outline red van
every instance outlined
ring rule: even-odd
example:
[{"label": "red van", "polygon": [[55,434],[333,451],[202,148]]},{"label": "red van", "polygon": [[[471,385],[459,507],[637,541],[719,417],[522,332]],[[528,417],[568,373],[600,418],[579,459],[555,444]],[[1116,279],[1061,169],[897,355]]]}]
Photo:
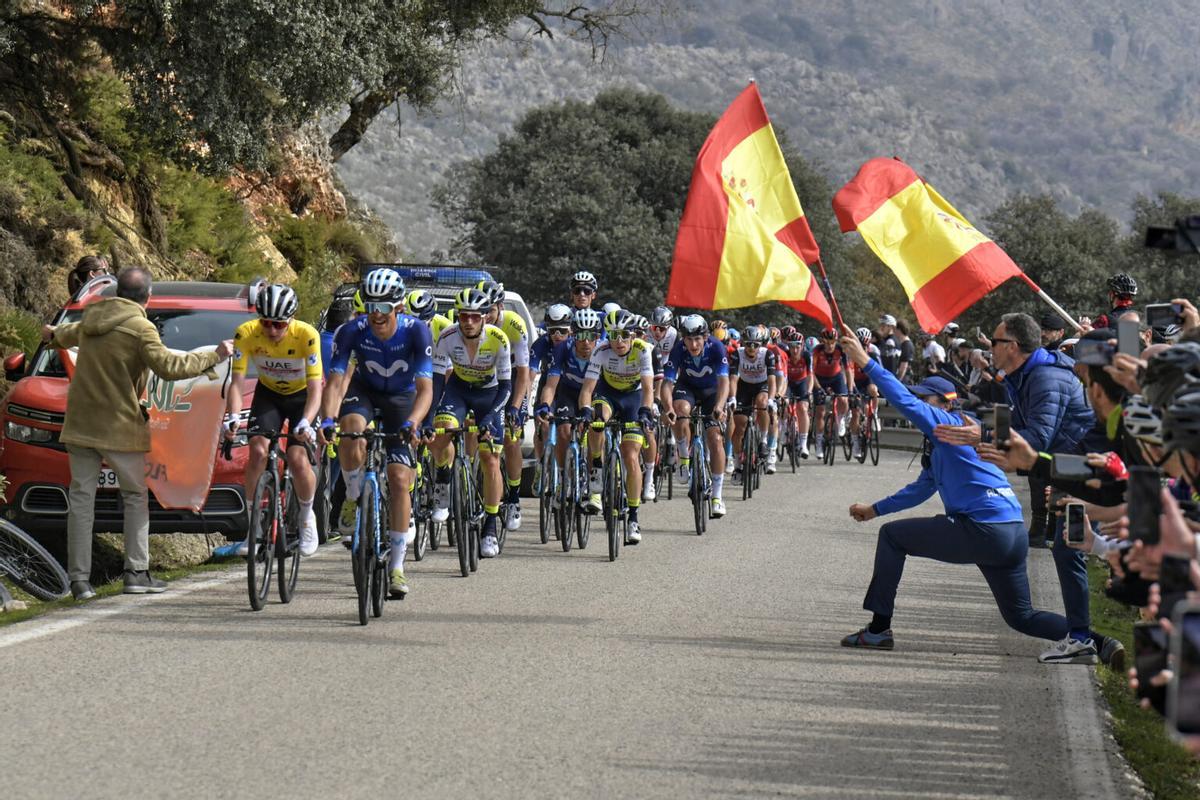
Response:
[{"label": "red van", "polygon": [[[6,519],[44,540],[65,539],[70,474],[67,453],[58,440],[65,414],[68,379],[57,351],[43,346],[27,361],[23,353],[11,356],[3,362],[7,379],[16,382],[0,404],[3,429],[0,435],[0,470],[9,482],[0,510]],[[165,346],[185,351],[231,338],[237,326],[255,316],[252,298],[256,286],[208,282],[155,282],[147,308],[147,317],[156,324]],[[231,461],[224,461],[218,452],[212,484],[202,513],[163,509],[150,493],[151,532],[214,532],[234,538],[245,537],[246,518],[242,484],[246,455],[244,441],[239,441]],[[95,532],[121,532],[123,524],[123,505],[111,470],[102,471],[96,501]],[[115,295],[115,279],[105,276],[89,282],[61,312],[55,322],[77,322],[88,302]],[[248,381],[244,409],[249,409],[255,381]]]}]

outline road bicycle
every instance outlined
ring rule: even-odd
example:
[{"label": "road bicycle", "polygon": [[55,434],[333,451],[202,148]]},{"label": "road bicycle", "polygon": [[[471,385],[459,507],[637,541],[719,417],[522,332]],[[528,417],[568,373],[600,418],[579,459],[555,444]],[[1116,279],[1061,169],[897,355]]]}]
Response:
[{"label": "road bicycle", "polygon": [[563,536],[561,519],[555,512],[555,504],[560,491],[561,475],[556,455],[557,433],[557,424],[553,422],[547,424],[548,431],[542,442],[542,457],[536,465],[533,484],[534,492],[538,499],[540,540],[542,544],[548,543],[551,529],[559,539]]},{"label": "road bicycle", "polygon": [[592,421],[591,428],[604,431],[602,465],[602,507],[608,538],[610,563],[618,558],[621,545],[628,535],[628,502],[626,494],[626,479],[620,444],[626,430],[638,428],[638,423],[627,423],[613,416],[607,422],[600,420]]},{"label": "road bicycle", "polygon": [[860,452],[857,460],[861,463],[865,463],[865,459],[869,456],[873,465],[878,465],[879,461],[880,445],[879,441],[880,425],[878,414],[878,400],[869,396],[865,398],[859,398],[863,409],[860,419]]},{"label": "road bicycle", "polygon": [[792,472],[796,472],[800,458],[799,437],[799,420],[797,408],[798,401],[793,398],[783,398],[780,413],[780,429],[779,438],[781,449],[787,453]]},{"label": "road bicycle", "polygon": [[[6,520],[0,519],[0,575],[9,577],[15,585],[31,595],[43,601],[53,601],[69,595],[69,577],[57,560],[38,542],[19,528]],[[0,595],[5,588],[0,585]]]},{"label": "road bicycle", "polygon": [[[412,513],[417,533],[414,552],[414,560],[422,560],[426,549],[436,551],[440,548],[443,525],[432,518],[435,509],[436,467],[431,452],[427,446],[422,444],[416,459],[413,492]],[[447,544],[454,546],[452,538]],[[426,543],[423,547],[422,540]]]},{"label": "road bicycle", "polygon": [[707,423],[699,405],[693,405],[689,420],[691,431],[691,465],[688,494],[692,504],[695,530],[698,536],[705,532],[710,513],[709,504],[712,495],[712,478],[706,442]]},{"label": "road bicycle", "polygon": [[555,423],[574,422],[573,432],[567,446],[558,493],[556,513],[559,518],[560,542],[564,552],[569,552],[572,544],[571,539],[573,532],[579,549],[585,549],[589,541],[591,514],[587,513],[585,506],[590,493],[590,456],[587,439],[589,427],[580,420],[557,419]]},{"label": "road bicycle", "polygon": [[[411,431],[385,432],[378,427],[357,433],[340,433],[342,439],[366,439],[368,445],[355,528],[351,543],[351,557],[360,626],[368,624],[369,616],[381,617],[387,596],[388,568],[391,545],[390,537],[386,533],[390,528],[389,491],[386,473],[386,444],[391,441],[409,442]],[[376,409],[374,419],[379,420],[382,414]]]},{"label": "road bicycle", "polygon": [[[298,579],[300,557],[299,548],[299,502],[294,493],[291,471],[279,442],[289,436],[279,431],[248,430],[246,434],[247,441],[258,436],[268,440],[268,448],[265,467],[257,482],[249,504],[249,529],[247,539],[247,587],[251,606],[254,611],[262,610],[270,590],[273,568],[278,568],[278,591],[281,603],[289,603],[294,595]],[[303,444],[310,464],[316,465],[316,447],[306,440]],[[225,439],[222,446],[224,459],[231,460],[233,439]]]},{"label": "road bicycle", "polygon": [[[480,556],[480,540],[485,513],[475,466],[467,456],[465,442],[467,434],[478,434],[478,426],[469,424],[465,429],[461,427],[452,429],[439,428],[434,431],[438,434],[449,434],[456,452],[452,461],[449,489],[450,509],[447,524],[448,536],[453,536],[457,550],[461,575],[465,578],[477,570]],[[498,535],[504,527],[502,521],[497,520]]]},{"label": "road bicycle", "polygon": [[746,419],[741,446],[742,500],[749,500],[757,487],[759,452],[760,454],[759,440],[760,434],[758,426],[756,410],[752,404],[749,408],[738,409],[739,413],[745,412]]},{"label": "road bicycle", "polygon": [[655,503],[663,496],[663,488],[665,483],[667,500],[673,499],[674,469],[676,465],[676,450],[672,428],[661,415],[655,423],[655,434],[658,445],[658,460],[656,464],[655,475],[653,483],[655,491]]}]

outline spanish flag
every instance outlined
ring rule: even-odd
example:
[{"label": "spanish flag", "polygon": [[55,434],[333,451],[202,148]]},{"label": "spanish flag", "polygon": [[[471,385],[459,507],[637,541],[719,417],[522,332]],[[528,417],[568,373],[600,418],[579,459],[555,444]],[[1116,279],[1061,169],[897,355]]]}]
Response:
[{"label": "spanish flag", "polygon": [[718,309],[749,306],[776,299],[827,325],[831,324],[830,308],[807,265],[818,261],[819,253],[756,85],[752,83],[736,98],[711,131],[697,158],[675,246],[667,303],[688,307]]},{"label": "spanish flag", "polygon": [[857,230],[876,255],[893,271],[905,290],[922,329],[933,332],[940,331],[959,314],[1009,278],[1022,276],[1021,270],[1003,250],[974,227],[916,173],[899,159],[877,158],[864,163],[854,178],[835,194],[832,203],[843,233]]}]

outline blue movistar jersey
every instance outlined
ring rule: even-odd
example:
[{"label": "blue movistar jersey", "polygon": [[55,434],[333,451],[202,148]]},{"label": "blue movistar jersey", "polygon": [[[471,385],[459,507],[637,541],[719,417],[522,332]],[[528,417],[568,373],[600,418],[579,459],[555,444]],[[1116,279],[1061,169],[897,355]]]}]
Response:
[{"label": "blue movistar jersey", "polygon": [[692,356],[687,350],[681,336],[673,348],[664,369],[664,380],[679,386],[695,389],[710,389],[715,387],[720,377],[729,375],[729,365],[725,346],[714,337],[709,336],[703,350],[699,356]]},{"label": "blue movistar jersey", "polygon": [[329,373],[345,374],[352,354],[357,359],[356,376],[374,390],[389,393],[402,393],[413,389],[415,378],[432,378],[432,355],[431,336],[428,326],[412,316],[402,314],[397,316],[397,329],[390,339],[382,341],[373,334],[367,317],[360,317],[341,326],[335,333]]},{"label": "blue movistar jersey", "polygon": [[573,338],[569,338],[554,347],[553,355],[547,372],[547,376],[556,376],[560,378],[559,386],[577,391],[582,387],[590,359],[579,357],[575,350],[575,342]]},{"label": "blue movistar jersey", "polygon": [[552,360],[554,347],[549,335],[543,332],[530,347],[529,360],[529,367],[531,371],[536,373],[548,369]]}]

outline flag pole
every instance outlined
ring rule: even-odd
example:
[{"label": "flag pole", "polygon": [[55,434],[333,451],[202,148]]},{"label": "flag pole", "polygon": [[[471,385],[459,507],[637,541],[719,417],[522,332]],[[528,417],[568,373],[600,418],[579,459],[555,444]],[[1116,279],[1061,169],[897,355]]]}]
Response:
[{"label": "flag pole", "polygon": [[1029,288],[1041,299],[1049,305],[1062,319],[1075,328],[1078,333],[1083,333],[1083,326],[1077,321],[1055,301],[1040,287],[1022,271],[1020,275]]},{"label": "flag pole", "polygon": [[841,313],[821,258],[819,256],[816,263],[819,271],[823,287],[828,298],[837,322],[837,332],[840,337],[844,323]]}]

